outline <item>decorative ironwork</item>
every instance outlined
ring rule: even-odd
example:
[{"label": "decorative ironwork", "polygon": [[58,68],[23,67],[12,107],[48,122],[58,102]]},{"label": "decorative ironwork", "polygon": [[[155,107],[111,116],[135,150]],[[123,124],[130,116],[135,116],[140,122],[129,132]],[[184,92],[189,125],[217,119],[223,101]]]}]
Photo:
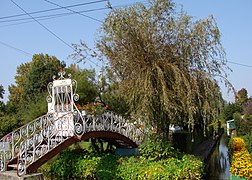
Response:
[{"label": "decorative ironwork", "polygon": [[51,81],[47,86],[48,91],[49,95],[48,95],[46,100],[47,100],[48,103],[52,103],[52,92],[53,84]]},{"label": "decorative ironwork", "polygon": [[4,136],[0,141],[0,171],[5,171],[7,168],[7,164],[15,158],[16,158],[19,152],[20,146],[20,144],[24,141],[30,136],[37,130],[40,130],[44,128],[47,123],[48,125],[47,121],[51,121],[51,120],[53,116],[52,114],[47,114],[43,116],[42,116],[27,124]]},{"label": "decorative ironwork", "polygon": [[17,158],[17,172],[19,176],[26,174],[26,169],[47,153],[54,150],[55,148],[68,139],[74,136],[81,136],[88,132],[97,131],[104,131],[115,132],[125,136],[137,144],[141,143],[143,139],[143,134],[141,130],[137,128],[134,124],[123,118],[123,117],[112,112],[107,112],[100,115],[88,115],[79,111],[74,102],[74,101],[78,100],[78,94],[76,94],[77,82],[74,80],[64,78],[65,73],[61,72],[57,81],[54,76],[54,82],[48,84],[49,97],[47,97],[47,101],[53,108],[45,115],[38,118],[31,122],[8,134],[1,139],[0,140],[0,171],[6,171],[8,163]]},{"label": "decorative ironwork", "polygon": [[[43,129],[37,129],[24,140],[21,143],[19,148],[18,165],[18,175],[21,176],[26,173],[26,168],[45,154],[53,150],[57,146],[63,142],[70,137],[75,136],[80,136],[88,132],[95,131],[109,131],[118,133],[123,135],[127,137],[137,144],[141,143],[143,139],[143,134],[141,130],[137,128],[133,123],[131,123],[122,117],[112,112],[107,112],[99,116],[89,115],[83,115],[77,110],[56,118],[58,119],[53,119],[47,122]],[[74,122],[74,128],[70,122],[72,119]],[[62,122],[67,122],[63,125]]]},{"label": "decorative ironwork", "polygon": [[47,98],[48,105],[50,106],[49,108],[51,112],[62,112],[62,113],[66,112],[73,111],[73,107],[74,101],[78,101],[79,100],[79,96],[80,95],[76,94],[77,84],[76,80],[70,79],[71,75],[72,74],[68,74],[68,78],[65,78],[65,72],[59,72],[58,74],[58,78],[57,80],[55,75],[53,78],[54,81],[48,84],[47,89],[48,87],[48,92],[49,94]]}]

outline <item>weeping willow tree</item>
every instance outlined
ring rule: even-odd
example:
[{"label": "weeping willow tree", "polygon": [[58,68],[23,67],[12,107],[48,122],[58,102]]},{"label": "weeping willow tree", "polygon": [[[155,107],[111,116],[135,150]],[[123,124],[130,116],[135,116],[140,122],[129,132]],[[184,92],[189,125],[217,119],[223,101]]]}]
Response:
[{"label": "weeping willow tree", "polygon": [[[220,77],[226,82],[227,72],[229,69],[226,64],[225,53],[220,40],[220,32],[213,16],[195,21],[192,17],[188,15],[182,10],[177,10],[175,3],[169,0],[151,0],[147,6],[140,3],[130,7],[114,9],[109,13],[101,28],[101,33],[96,44],[101,56],[107,59],[112,70],[117,74],[120,79],[120,91],[126,98],[133,116],[142,119],[152,126],[156,127],[159,134],[168,135],[169,124],[187,125],[190,131],[194,130],[196,124],[201,125],[204,129],[215,120],[219,113],[222,106],[222,99],[219,86],[217,84],[216,77]],[[77,52],[75,57],[80,57],[80,46],[75,46]]]}]

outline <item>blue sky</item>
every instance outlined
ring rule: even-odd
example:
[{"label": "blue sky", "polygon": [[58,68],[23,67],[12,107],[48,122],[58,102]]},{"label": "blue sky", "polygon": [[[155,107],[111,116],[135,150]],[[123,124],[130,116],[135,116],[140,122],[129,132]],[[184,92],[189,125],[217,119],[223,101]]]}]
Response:
[{"label": "blue sky", "polygon": [[[252,85],[251,81],[252,71],[252,21],[251,0],[245,0],[241,1],[235,0],[175,0],[176,4],[182,4],[185,11],[196,19],[204,18],[212,15],[215,17],[222,34],[222,43],[226,51],[229,67],[234,71],[229,73],[229,79],[237,91],[242,88],[248,89],[249,96],[252,95]],[[16,68],[22,63],[31,61],[33,54],[39,53],[43,53],[56,56],[59,59],[65,61],[68,65],[75,62],[68,57],[73,51],[73,50],[46,30],[40,25],[34,21],[29,22],[25,21],[12,21],[15,19],[29,18],[29,16],[20,16],[13,18],[3,18],[7,16],[23,14],[24,12],[21,10],[9,0],[2,0],[0,8],[0,58],[1,62],[0,69],[0,82],[6,91],[4,99],[6,102],[8,94],[8,86],[15,82],[14,78],[16,74]],[[68,44],[77,43],[81,40],[85,41],[88,45],[92,47],[97,37],[97,29],[100,27],[101,23],[108,13],[110,9],[104,9],[86,13],[84,14],[96,19],[95,20],[76,14],[38,21]],[[22,0],[12,0],[28,12],[32,12],[49,9],[58,7],[43,0],[32,1]],[[98,9],[106,7],[107,2],[103,2],[97,1],[97,3],[75,7],[71,9],[77,11],[81,11]],[[72,0],[70,1],[50,0],[62,6],[66,6],[83,3],[92,2],[96,0]],[[135,2],[147,2],[142,0],[109,0],[113,7],[118,6],[131,4]],[[33,14],[34,17],[64,13],[70,13],[66,8],[45,13]],[[233,94],[227,94],[227,90],[221,85],[224,98],[229,101],[233,101]],[[94,64],[90,63],[80,64],[81,68],[96,68]]]}]

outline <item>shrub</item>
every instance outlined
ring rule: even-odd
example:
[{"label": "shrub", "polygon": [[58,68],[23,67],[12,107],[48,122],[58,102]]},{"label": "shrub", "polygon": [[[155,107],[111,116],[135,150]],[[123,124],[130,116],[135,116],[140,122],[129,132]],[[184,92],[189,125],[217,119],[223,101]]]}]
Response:
[{"label": "shrub", "polygon": [[168,143],[161,140],[153,137],[149,137],[149,140],[145,142],[139,146],[139,152],[141,156],[151,160],[159,160],[173,157],[178,158],[182,157],[181,153],[173,147]]},{"label": "shrub", "polygon": [[234,114],[235,126],[236,130],[238,135],[241,136],[248,134],[252,131],[252,116],[250,115],[246,115],[246,114],[242,116],[241,114],[237,113]]},{"label": "shrub", "polygon": [[239,151],[246,148],[246,146],[243,139],[241,138],[233,138],[233,151]]},{"label": "shrub", "polygon": [[118,175],[117,173],[118,178],[125,179],[181,179],[201,179],[203,172],[203,163],[198,159],[191,155],[185,155],[180,160],[176,158],[170,158],[157,161],[153,161],[149,159],[143,158],[136,158],[132,157],[125,159],[122,160],[120,165],[118,167]]},{"label": "shrub", "polygon": [[238,176],[249,179],[252,178],[252,159],[246,147],[244,140],[241,138],[233,138],[233,148],[232,161],[230,170],[233,175]]},{"label": "shrub", "polygon": [[251,133],[241,137],[244,139],[244,140],[247,148],[250,154],[252,155],[252,131]]},{"label": "shrub", "polygon": [[76,150],[70,148],[60,153],[60,154],[41,169],[48,179],[101,179],[105,180],[110,179],[148,179],[201,179],[203,172],[203,162],[191,155],[183,155],[168,144],[160,140],[151,139],[151,140],[145,143],[140,146],[140,156],[136,157],[118,156],[112,154],[89,152],[76,152]]},{"label": "shrub", "polygon": [[84,105],[81,108],[81,105],[77,104],[77,108],[80,110],[85,110],[87,114],[92,115],[100,115],[104,113],[108,108],[108,106],[106,106],[103,104],[98,102],[90,103],[88,101],[88,103]]},{"label": "shrub", "polygon": [[74,177],[84,179],[92,178],[97,179],[114,179],[116,178],[117,166],[118,165],[117,161],[120,157],[112,154],[105,154],[90,153],[92,154],[81,156],[83,157],[79,159],[78,163],[75,164],[74,169]]},{"label": "shrub", "polygon": [[117,162],[118,156],[111,154],[94,153],[80,152],[78,153],[74,150],[67,149],[61,152],[58,156],[47,163],[40,168],[40,171],[44,173],[47,179],[84,179],[90,179],[88,178],[94,179],[98,178],[103,179],[115,179],[116,175],[117,167],[118,163]]}]

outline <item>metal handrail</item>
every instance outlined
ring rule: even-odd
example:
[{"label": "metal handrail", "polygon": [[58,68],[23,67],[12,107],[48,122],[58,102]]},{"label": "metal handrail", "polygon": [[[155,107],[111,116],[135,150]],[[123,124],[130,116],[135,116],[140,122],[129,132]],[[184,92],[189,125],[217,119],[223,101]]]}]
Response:
[{"label": "metal handrail", "polygon": [[27,137],[28,137],[30,132],[31,134],[33,130],[34,131],[38,124],[42,124],[43,126],[43,121],[50,118],[53,115],[50,113],[47,114],[37,118],[34,120],[9,133],[0,139],[0,171],[5,171],[7,168],[7,164],[17,156],[20,143]]},{"label": "metal handrail", "polygon": [[[26,174],[26,167],[28,166],[45,154],[51,150],[57,145],[61,143],[68,138],[74,135],[71,131],[68,135],[64,136],[62,135],[64,134],[59,132],[63,131],[61,126],[61,130],[60,129],[56,127],[57,122],[62,120],[65,121],[69,116],[73,115],[73,112],[69,112],[67,113],[63,113],[65,114],[59,116],[59,114],[55,115],[52,121],[48,122],[42,129],[38,129],[31,134],[25,139],[20,143],[19,150],[17,169],[18,172],[17,172],[19,176]],[[54,144],[54,146],[51,146],[51,140],[57,140],[57,144]],[[55,136],[57,136],[57,139],[55,139]],[[72,125],[72,130],[74,129]],[[69,127],[68,130],[70,129]]]},{"label": "metal handrail", "polygon": [[[143,132],[139,129],[132,123],[130,123],[122,117],[112,112],[107,112],[98,116],[90,115],[82,115],[79,110],[74,112],[68,113],[63,116],[59,117],[47,124],[47,125],[44,129],[38,130],[32,134],[28,137],[20,144],[18,164],[17,167],[19,176],[26,174],[26,168],[34,162],[66,140],[71,137],[76,136],[80,136],[88,132],[95,131],[105,131],[116,132],[123,135],[127,137],[137,144],[141,143],[143,139]],[[57,129],[56,124],[62,122],[69,122],[72,117],[73,127],[71,123],[67,126],[68,130],[61,127]],[[69,132],[64,134],[64,131]]]},{"label": "metal handrail", "polygon": [[112,112],[106,112],[100,115],[95,116],[93,115],[82,115],[80,111],[75,105],[74,101],[78,101],[79,97],[76,93],[77,85],[77,80],[69,79],[64,78],[65,72],[59,72],[59,79],[49,83],[47,87],[49,94],[47,98],[48,105],[51,104],[50,112],[36,119],[6,135],[0,139],[0,171],[6,171],[8,163],[15,159],[14,158],[18,157],[17,171],[19,176],[26,174],[27,167],[60,144],[69,138],[75,136],[81,136],[90,131],[105,131],[116,132],[127,137],[137,144],[139,144],[143,139],[143,132],[132,123],[123,118],[123,117]]}]

